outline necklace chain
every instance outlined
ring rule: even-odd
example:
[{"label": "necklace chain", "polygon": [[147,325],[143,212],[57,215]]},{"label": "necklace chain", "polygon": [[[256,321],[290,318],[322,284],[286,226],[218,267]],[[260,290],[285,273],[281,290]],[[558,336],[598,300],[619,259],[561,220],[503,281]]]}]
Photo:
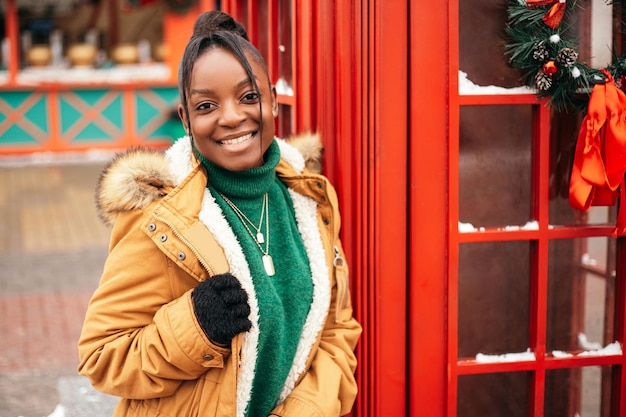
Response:
[{"label": "necklace chain", "polygon": [[[260,219],[258,227],[229,199],[221,193],[220,194],[225,201],[238,216],[250,234],[254,237],[254,235],[247,227],[246,223],[250,225],[256,232],[256,240],[257,244],[262,244],[265,240],[263,234],[261,233],[261,229],[263,222],[264,213],[267,213],[268,199],[268,195],[266,192],[263,197],[263,201]],[[269,232],[268,227],[268,222],[266,219],[266,236]]]},{"label": "necklace chain", "polygon": [[[258,227],[227,197],[219,191],[220,195],[237,216],[250,236],[251,236],[256,245],[263,254],[262,259],[264,267],[268,276],[273,276],[275,272],[272,258],[269,254],[269,200],[267,191],[264,195],[259,225]],[[261,231],[264,218],[265,216],[265,238],[261,232]],[[250,228],[251,227],[256,230],[256,237]],[[265,242],[265,249],[260,245]]]}]

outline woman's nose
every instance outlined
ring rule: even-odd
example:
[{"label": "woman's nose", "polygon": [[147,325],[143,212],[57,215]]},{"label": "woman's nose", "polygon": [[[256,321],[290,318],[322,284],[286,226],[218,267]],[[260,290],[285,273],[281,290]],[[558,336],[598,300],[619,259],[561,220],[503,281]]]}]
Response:
[{"label": "woman's nose", "polygon": [[245,118],[245,114],[243,110],[238,103],[227,102],[222,104],[221,109],[221,123],[228,126],[236,126],[242,122]]}]

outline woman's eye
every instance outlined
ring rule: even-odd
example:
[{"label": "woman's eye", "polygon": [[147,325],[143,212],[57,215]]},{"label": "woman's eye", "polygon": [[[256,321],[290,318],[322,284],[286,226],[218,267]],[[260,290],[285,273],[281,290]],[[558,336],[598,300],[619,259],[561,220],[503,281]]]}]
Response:
[{"label": "woman's eye", "polygon": [[254,101],[254,102],[258,101],[259,97],[259,94],[255,92],[250,92],[252,93],[248,93],[243,97],[243,101],[249,102]]},{"label": "woman's eye", "polygon": [[201,103],[196,106],[196,109],[199,110],[209,110],[215,107],[212,103],[208,103],[208,102],[206,103]]}]

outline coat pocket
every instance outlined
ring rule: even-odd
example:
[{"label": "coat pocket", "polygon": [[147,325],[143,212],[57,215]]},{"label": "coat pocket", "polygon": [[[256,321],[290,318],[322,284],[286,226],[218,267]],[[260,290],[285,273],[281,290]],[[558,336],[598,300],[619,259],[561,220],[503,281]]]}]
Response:
[{"label": "coat pocket", "polygon": [[207,415],[216,415],[217,405],[217,401],[219,393],[220,385],[214,382],[206,380],[205,374],[197,379],[182,382],[177,391],[173,394],[165,397],[141,400],[136,400],[122,399],[114,413],[114,417],[196,417]]}]

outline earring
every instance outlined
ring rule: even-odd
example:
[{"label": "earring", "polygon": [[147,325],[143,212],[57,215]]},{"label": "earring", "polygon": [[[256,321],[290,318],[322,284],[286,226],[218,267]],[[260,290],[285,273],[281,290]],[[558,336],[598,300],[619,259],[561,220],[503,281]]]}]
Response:
[{"label": "earring", "polygon": [[278,112],[277,109],[273,109],[272,112],[273,116],[276,117],[278,116]]}]

